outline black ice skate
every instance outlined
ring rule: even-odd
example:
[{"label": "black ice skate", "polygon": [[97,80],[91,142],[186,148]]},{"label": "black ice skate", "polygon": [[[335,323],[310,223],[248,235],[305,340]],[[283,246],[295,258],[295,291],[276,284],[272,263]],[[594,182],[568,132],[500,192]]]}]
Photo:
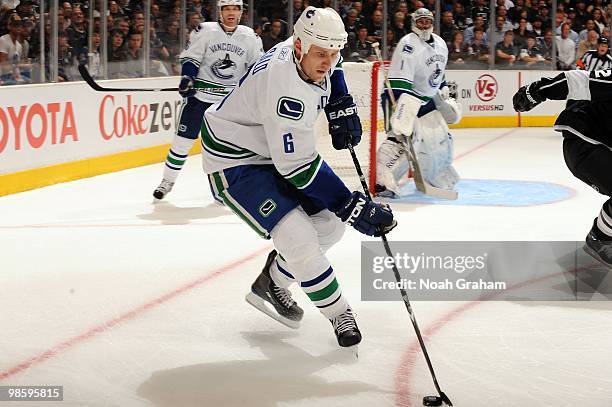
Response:
[{"label": "black ice skate", "polygon": [[608,268],[612,268],[612,238],[608,237],[599,231],[597,227],[597,219],[595,219],[593,226],[586,238],[586,243],[583,248],[585,252]]},{"label": "black ice skate", "polygon": [[160,200],[162,199],[172,190],[174,183],[164,178],[161,182],[159,186],[154,190],[153,195],[156,199]]},{"label": "black ice skate", "polygon": [[362,338],[351,309],[350,308],[342,314],[329,320],[333,326],[338,343],[342,347],[348,347],[356,345],[360,343]]},{"label": "black ice skate", "polygon": [[251,292],[246,295],[246,301],[259,310],[283,324],[291,328],[295,329],[299,328],[301,320],[303,316],[303,311],[292,298],[289,290],[278,286],[274,283],[270,276],[270,268],[278,253],[274,249],[269,255],[262,271],[251,287]]}]

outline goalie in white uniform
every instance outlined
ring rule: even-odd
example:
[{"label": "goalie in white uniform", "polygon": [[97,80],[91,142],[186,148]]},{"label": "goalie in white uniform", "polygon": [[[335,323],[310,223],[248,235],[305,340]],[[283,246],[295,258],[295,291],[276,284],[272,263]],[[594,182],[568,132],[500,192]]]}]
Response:
[{"label": "goalie in white uniform", "polygon": [[[397,101],[397,108],[386,122],[388,131],[387,138],[378,149],[376,173],[377,182],[376,191],[379,196],[394,197],[400,195],[398,181],[407,174],[409,167],[402,140],[414,134],[413,142],[424,179],[433,186],[451,190],[460,178],[452,166],[453,142],[447,124],[457,123],[461,118],[460,106],[449,95],[449,88],[444,78],[448,55],[448,49],[443,39],[432,32],[433,14],[423,7],[414,11],[412,31],[400,40],[393,54],[388,75],[391,88]],[[386,114],[391,111],[387,88],[382,96],[383,108]]]},{"label": "goalie in white uniform", "polygon": [[218,0],[217,5],[220,18],[218,22],[206,22],[201,24],[191,32],[187,46],[180,56],[182,78],[179,85],[179,94],[184,98],[179,120],[179,125],[166,159],[162,181],[152,194],[157,199],[163,199],[171,190],[187,158],[189,151],[198,137],[203,119],[204,111],[227,95],[246,71],[263,53],[262,41],[251,28],[239,24],[243,6],[243,0]]},{"label": "goalie in white uniform", "polygon": [[296,22],[294,36],[272,48],[254,64],[227,97],[207,110],[202,128],[203,162],[215,198],[222,201],[256,232],[265,238],[272,238],[276,251],[271,252],[262,272],[252,286],[252,292],[247,295],[247,301],[255,307],[288,326],[297,328],[304,312],[294,301],[288,288],[293,283],[297,283],[323,315],[330,320],[340,346],[351,346],[360,342],[361,336],[350,307],[342,292],[325,252],[343,236],[345,221],[364,234],[377,235],[390,231],[396,224],[388,206],[368,200],[363,193],[350,191],[316,151],[314,125],[319,113],[324,109],[328,119],[332,144],[337,149],[346,148],[349,142],[354,145],[360,141],[362,129],[353,99],[348,93],[341,66],[340,51],[346,43],[347,37],[341,17],[332,9],[308,7]]}]

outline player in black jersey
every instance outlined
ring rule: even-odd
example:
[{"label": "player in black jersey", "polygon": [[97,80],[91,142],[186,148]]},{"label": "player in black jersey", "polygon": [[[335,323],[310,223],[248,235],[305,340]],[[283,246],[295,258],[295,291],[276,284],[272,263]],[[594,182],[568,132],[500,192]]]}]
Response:
[{"label": "player in black jersey", "polygon": [[[559,114],[553,129],[562,133],[564,158],[569,169],[576,177],[592,187],[600,193],[608,197],[612,197],[612,70],[588,71],[577,70],[564,72],[553,78],[544,77],[519,89],[513,98],[514,109],[519,112],[528,111],[547,99],[567,100],[566,108]],[[612,267],[612,198],[609,198],[604,204],[586,239],[585,251],[607,266]]]}]

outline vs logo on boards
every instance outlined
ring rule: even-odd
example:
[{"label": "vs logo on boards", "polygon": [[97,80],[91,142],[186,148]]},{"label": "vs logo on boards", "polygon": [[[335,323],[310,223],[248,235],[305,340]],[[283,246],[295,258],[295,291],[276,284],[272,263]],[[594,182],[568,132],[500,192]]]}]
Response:
[{"label": "vs logo on boards", "polygon": [[277,104],[277,114],[281,117],[287,118],[293,120],[300,120],[303,116],[304,110],[304,104],[299,100],[288,97],[281,97]]}]

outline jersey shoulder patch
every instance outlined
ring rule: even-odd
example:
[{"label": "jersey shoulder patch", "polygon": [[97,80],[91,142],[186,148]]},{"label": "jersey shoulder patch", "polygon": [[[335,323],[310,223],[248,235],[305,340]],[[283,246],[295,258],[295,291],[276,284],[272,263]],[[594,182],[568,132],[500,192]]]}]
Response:
[{"label": "jersey shoulder patch", "polygon": [[305,106],[303,102],[297,99],[291,97],[283,96],[279,98],[277,105],[277,114],[281,117],[297,121],[303,117]]}]

